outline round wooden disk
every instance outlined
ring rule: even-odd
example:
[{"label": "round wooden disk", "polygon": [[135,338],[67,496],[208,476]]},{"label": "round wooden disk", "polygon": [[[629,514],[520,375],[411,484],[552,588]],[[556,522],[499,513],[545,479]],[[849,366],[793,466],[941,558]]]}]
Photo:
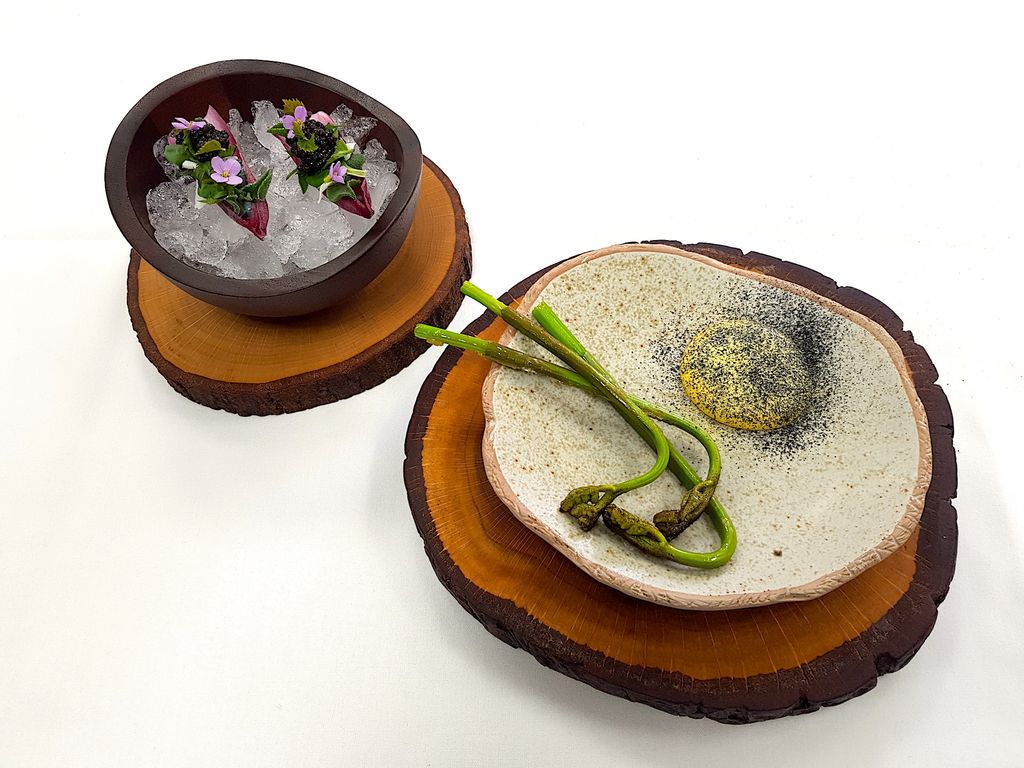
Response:
[{"label": "round wooden disk", "polygon": [[[606,692],[677,714],[739,724],[807,712],[842,702],[873,688],[879,675],[899,669],[916,653],[930,632],[953,575],[957,541],[956,513],[951,503],[957,485],[951,412],[927,353],[884,304],[854,288],[841,288],[822,274],[766,256],[713,245],[656,241],[703,253],[718,260],[797,283],[877,321],[900,343],[928,417],[934,462],[933,475],[919,529],[901,549],[845,585],[817,599],[736,610],[707,612],[674,609],[638,600],[593,580],[521,523],[505,508],[489,486],[480,457],[484,420],[479,391],[490,364],[477,356],[448,347],[420,392],[407,434],[405,478],[413,516],[436,574],[453,596],[495,636],[534,655],[543,664]],[[505,325],[486,312],[466,332],[497,340]],[[503,298],[507,303],[519,298],[545,270],[521,282]]]},{"label": "round wooden disk", "polygon": [[343,305],[299,318],[263,319],[239,315],[204,303],[175,286],[132,251],[128,274],[128,310],[145,354],[175,390],[197,403],[243,415],[265,415],[295,412],[349,397],[379,384],[409,365],[427,346],[412,335],[414,325],[422,322],[444,327],[452,320],[461,302],[460,284],[471,275],[471,247],[465,215],[458,193],[442,170],[425,158],[419,200],[409,235],[394,259],[374,281]]}]

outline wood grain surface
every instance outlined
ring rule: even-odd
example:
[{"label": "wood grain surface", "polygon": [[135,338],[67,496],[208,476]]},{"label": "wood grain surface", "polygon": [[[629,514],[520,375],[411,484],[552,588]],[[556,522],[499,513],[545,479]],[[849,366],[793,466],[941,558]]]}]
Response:
[{"label": "wood grain surface", "polygon": [[[840,287],[819,273],[766,256],[713,245],[655,241],[702,253],[720,261],[796,283],[867,316],[882,325],[901,346],[928,417],[933,456],[933,475],[919,529],[895,554],[834,591],[813,600],[726,611],[683,611],[638,600],[593,580],[519,522],[496,497],[485,476],[480,454],[484,423],[480,389],[490,364],[473,355],[447,348],[421,390],[407,434],[405,476],[412,513],[436,575],[461,604],[499,638],[534,655],[543,664],[607,692],[677,714],[738,724],[801,713],[848,700],[874,687],[878,675],[899,669],[913,656],[929,634],[953,575],[957,540],[956,514],[951,502],[957,488],[952,416],[930,359],[891,309],[859,290]],[[506,326],[486,312],[466,331],[497,339]],[[503,299],[514,302],[546,269],[516,285]]]},{"label": "wood grain surface", "polygon": [[131,320],[146,355],[175,390],[198,403],[244,415],[265,415],[299,411],[354,395],[378,384],[405,368],[425,347],[410,333],[417,322],[447,326],[461,302],[460,285],[471,273],[471,249],[465,214],[456,189],[436,165],[425,159],[419,204],[408,237],[393,261],[373,282],[340,306],[297,318],[267,319],[244,316],[205,303],[176,287],[133,251],[128,272],[128,306]]}]

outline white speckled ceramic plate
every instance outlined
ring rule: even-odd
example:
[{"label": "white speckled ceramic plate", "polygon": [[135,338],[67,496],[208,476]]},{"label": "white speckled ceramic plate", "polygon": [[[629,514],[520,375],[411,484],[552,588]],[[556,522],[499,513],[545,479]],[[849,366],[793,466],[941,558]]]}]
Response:
[{"label": "white speckled ceramic plate", "polygon": [[[646,555],[601,525],[585,533],[557,505],[570,489],[584,484],[620,481],[649,468],[651,451],[604,401],[541,377],[494,366],[484,384],[483,399],[487,422],[483,447],[485,468],[496,493],[521,521],[598,580],[641,599],[681,608],[722,609],[814,598],[844,583],[900,547],[917,525],[932,472],[926,417],[897,343],[874,322],[801,287],[668,246],[634,245],[602,249],[565,262],[537,281],[523,299],[524,309],[545,300],[630,392],[690,418],[712,433],[722,452],[723,473],[717,494],[737,527],[738,545],[731,562],[716,570],[698,570]],[[710,420],[691,403],[680,384],[679,364],[686,342],[710,322],[749,318],[797,338],[815,380],[815,406],[790,426],[762,433],[736,429]],[[618,504],[648,519],[662,509],[678,506],[682,489],[667,471],[656,483],[621,497]],[[683,549],[710,551],[719,545],[714,529],[703,518],[672,542]],[[666,427],[668,437],[703,476],[707,463],[696,442],[680,431]],[[537,355],[547,353],[511,330],[502,342]]]}]

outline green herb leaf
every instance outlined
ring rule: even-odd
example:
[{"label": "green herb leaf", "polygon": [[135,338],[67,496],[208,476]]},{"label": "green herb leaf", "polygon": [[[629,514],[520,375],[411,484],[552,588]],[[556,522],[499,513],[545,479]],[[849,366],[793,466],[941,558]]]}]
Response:
[{"label": "green herb leaf", "polygon": [[238,216],[243,216],[245,212],[242,202],[237,199],[233,197],[228,197],[223,200],[223,202],[227,202]]},{"label": "green herb leaf", "polygon": [[353,152],[350,157],[346,161],[346,163],[349,167],[361,170],[363,168],[365,159],[363,155],[359,153]]},{"label": "green herb leaf", "polygon": [[273,169],[269,169],[257,182],[256,198],[260,200],[265,199],[268,193],[272,181]]},{"label": "green herb leaf", "polygon": [[329,166],[313,174],[306,175],[306,178],[308,185],[315,188],[319,188],[321,186],[328,180],[330,172]]},{"label": "green herb leaf", "polygon": [[220,152],[223,148],[219,141],[215,140],[210,140],[205,143],[198,149],[197,154],[203,154],[209,152]]},{"label": "green herb leaf", "polygon": [[271,182],[272,174],[272,169],[266,172],[255,182],[247,185],[241,188],[240,192],[246,199],[255,201],[265,199]]},{"label": "green herb leaf", "polygon": [[268,133],[276,136],[283,137],[287,137],[288,130],[281,122],[272,126],[268,129]]},{"label": "green herb leaf", "polygon": [[212,182],[199,185],[198,193],[199,197],[205,200],[214,201],[219,201],[227,197],[229,192],[227,186]]},{"label": "green herb leaf", "polygon": [[169,162],[179,167],[187,160],[192,159],[192,153],[184,146],[180,144],[168,144],[164,149],[164,156]]},{"label": "green herb leaf", "polygon": [[196,168],[192,170],[192,175],[201,182],[208,180],[212,173],[212,163],[209,161],[198,162]]},{"label": "green herb leaf", "polygon": [[235,155],[236,151],[236,147],[230,144],[218,153],[220,157],[225,158],[231,157]]},{"label": "green herb leaf", "polygon": [[348,184],[335,183],[327,187],[323,194],[333,203],[336,203],[340,200],[345,198],[356,199],[357,196]]},{"label": "green herb leaf", "polygon": [[301,189],[304,194],[308,190],[309,184],[306,176],[300,173],[298,177]]},{"label": "green herb leaf", "polygon": [[352,154],[352,150],[348,149],[344,142],[339,141],[335,150],[329,159],[327,164],[329,165],[336,161],[345,159]]},{"label": "green herb leaf", "polygon": [[304,106],[302,101],[294,99],[285,99],[283,102],[284,113],[288,115],[294,115],[297,107]]},{"label": "green herb leaf", "polygon": [[297,139],[297,146],[304,151],[309,152],[315,152],[318,148],[314,138],[305,135],[303,128],[303,124],[300,120],[293,123],[293,131]]}]

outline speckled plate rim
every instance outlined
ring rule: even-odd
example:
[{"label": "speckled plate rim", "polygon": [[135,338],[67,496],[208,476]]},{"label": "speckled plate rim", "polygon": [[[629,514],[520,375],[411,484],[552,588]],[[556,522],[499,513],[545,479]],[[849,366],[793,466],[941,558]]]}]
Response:
[{"label": "speckled plate rim", "polygon": [[[657,587],[614,571],[599,562],[580,554],[553,528],[529,509],[515,493],[501,469],[492,443],[495,427],[493,396],[496,375],[501,366],[493,364],[482,385],[482,402],[485,418],[482,450],[485,472],[497,496],[525,526],[545,540],[593,578],[624,593],[651,602],[675,608],[695,610],[723,610],[813,599],[833,590],[889,556],[907,541],[918,525],[932,475],[932,452],[926,412],[917,393],[911,372],[897,342],[878,323],[834,301],[821,296],[798,284],[720,262],[698,253],[661,244],[625,244],[594,250],[565,261],[540,277],[524,295],[519,305],[523,310],[531,309],[544,289],[557,277],[582,264],[618,253],[664,253],[690,259],[710,267],[750,278],[808,299],[864,328],[886,349],[898,372],[914,416],[920,449],[917,480],[903,515],[891,531],[874,546],[840,568],[804,584],[762,591],[705,595]],[[508,344],[516,332],[508,327],[501,337],[501,343]]]}]

